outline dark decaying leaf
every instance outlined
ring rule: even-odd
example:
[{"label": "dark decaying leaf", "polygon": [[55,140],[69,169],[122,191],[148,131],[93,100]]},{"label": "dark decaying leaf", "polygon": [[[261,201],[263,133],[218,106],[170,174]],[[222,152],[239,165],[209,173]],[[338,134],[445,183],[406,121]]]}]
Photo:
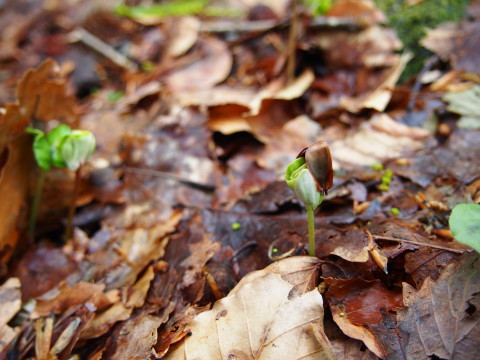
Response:
[{"label": "dark decaying leaf", "polygon": [[477,253],[463,254],[459,262],[447,266],[436,281],[427,278],[420,289],[416,290],[408,284],[404,284],[404,301],[406,308],[398,311],[398,324],[401,331],[402,345],[406,357],[415,359],[433,357],[448,359],[458,359],[473,360],[478,358],[480,345],[480,258]]}]

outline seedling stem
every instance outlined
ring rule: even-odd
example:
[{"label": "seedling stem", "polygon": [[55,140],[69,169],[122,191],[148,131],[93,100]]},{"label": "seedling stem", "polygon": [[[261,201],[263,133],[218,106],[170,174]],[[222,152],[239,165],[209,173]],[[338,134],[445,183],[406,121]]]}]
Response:
[{"label": "seedling stem", "polygon": [[307,212],[308,228],[309,240],[309,255],[311,256],[315,256],[315,239],[314,218],[314,212],[312,207],[310,206],[306,206]]},{"label": "seedling stem", "polygon": [[29,221],[29,235],[31,240],[33,240],[35,236],[36,224],[40,202],[42,196],[46,175],[46,170],[40,168],[40,173],[38,179],[37,186],[33,200],[32,208]]}]

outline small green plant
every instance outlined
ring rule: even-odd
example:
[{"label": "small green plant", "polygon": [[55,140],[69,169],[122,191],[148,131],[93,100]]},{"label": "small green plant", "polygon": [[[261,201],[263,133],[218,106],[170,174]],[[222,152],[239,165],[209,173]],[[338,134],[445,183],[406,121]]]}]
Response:
[{"label": "small green plant", "polygon": [[324,196],[332,186],[333,182],[333,172],[331,155],[328,146],[326,142],[321,141],[302,150],[295,160],[288,165],[285,176],[287,184],[295,193],[305,205],[307,210],[308,229],[309,239],[309,255],[315,256],[314,212],[323,200]]},{"label": "small green plant", "polygon": [[231,228],[232,230],[236,231],[240,229],[241,228],[241,224],[237,222],[233,222],[235,223],[232,223]]},{"label": "small green plant", "polygon": [[449,223],[450,229],[455,239],[459,242],[467,245],[471,247],[480,254],[480,204],[458,204],[453,209],[449,219]]},{"label": "small green plant", "polygon": [[94,136],[91,132],[82,130],[72,130],[68,125],[62,124],[54,128],[47,134],[40,130],[29,127],[26,128],[26,132],[35,136],[32,147],[35,159],[40,169],[40,173],[33,201],[29,225],[29,235],[33,239],[35,232],[35,227],[38,214],[38,210],[45,180],[46,174],[52,167],[63,168],[67,168],[75,172],[75,184],[70,207],[66,230],[66,238],[71,236],[76,194],[78,183],[80,166],[93,154],[96,145]]},{"label": "small green plant", "polygon": [[[381,184],[378,185],[377,188],[382,191],[389,191],[391,182],[393,177],[393,173],[391,169],[386,169],[383,173],[381,179]],[[383,170],[383,166],[379,166],[378,164],[374,164],[372,167],[374,170],[381,171]]]}]

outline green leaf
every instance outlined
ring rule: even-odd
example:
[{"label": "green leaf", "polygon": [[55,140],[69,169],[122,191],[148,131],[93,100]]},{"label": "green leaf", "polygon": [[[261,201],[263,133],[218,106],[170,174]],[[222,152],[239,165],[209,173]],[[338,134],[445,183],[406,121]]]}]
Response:
[{"label": "green leaf", "polygon": [[68,125],[64,124],[60,124],[49,132],[47,136],[50,146],[52,165],[61,168],[67,167],[67,166],[60,151],[61,146],[67,137],[71,134],[72,130]]},{"label": "green leaf", "polygon": [[37,135],[34,140],[33,145],[33,150],[35,159],[39,167],[45,170],[49,171],[52,165],[52,161],[50,145],[46,136],[42,133]]},{"label": "green leaf", "polygon": [[63,142],[60,149],[63,159],[70,170],[75,171],[92,155],[95,149],[96,144],[94,135],[90,131],[77,130],[73,130],[70,135],[67,136]]},{"label": "green leaf", "polygon": [[471,247],[479,253],[480,253],[480,204],[458,204],[453,209],[449,221],[450,229],[457,241]]},{"label": "green leaf", "polygon": [[459,122],[457,123],[458,127],[465,129],[480,129],[480,86],[476,85],[471,88],[461,92],[449,93],[443,97],[443,100],[449,102],[448,110],[455,113],[462,115]]}]

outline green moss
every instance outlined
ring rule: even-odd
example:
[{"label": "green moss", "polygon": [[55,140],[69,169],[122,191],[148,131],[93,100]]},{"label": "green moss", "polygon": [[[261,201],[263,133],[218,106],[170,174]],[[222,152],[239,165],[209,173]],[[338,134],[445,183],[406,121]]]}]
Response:
[{"label": "green moss", "polygon": [[378,8],[382,10],[388,18],[388,22],[387,26],[395,28],[400,39],[403,43],[405,48],[413,52],[414,56],[403,73],[400,81],[403,81],[417,74],[423,66],[425,59],[431,56],[431,52],[421,46],[419,42],[426,34],[428,29],[433,29],[438,25],[445,22],[457,22],[464,17],[467,6],[472,0],[425,0],[413,6],[408,6],[406,0],[374,0]]}]

